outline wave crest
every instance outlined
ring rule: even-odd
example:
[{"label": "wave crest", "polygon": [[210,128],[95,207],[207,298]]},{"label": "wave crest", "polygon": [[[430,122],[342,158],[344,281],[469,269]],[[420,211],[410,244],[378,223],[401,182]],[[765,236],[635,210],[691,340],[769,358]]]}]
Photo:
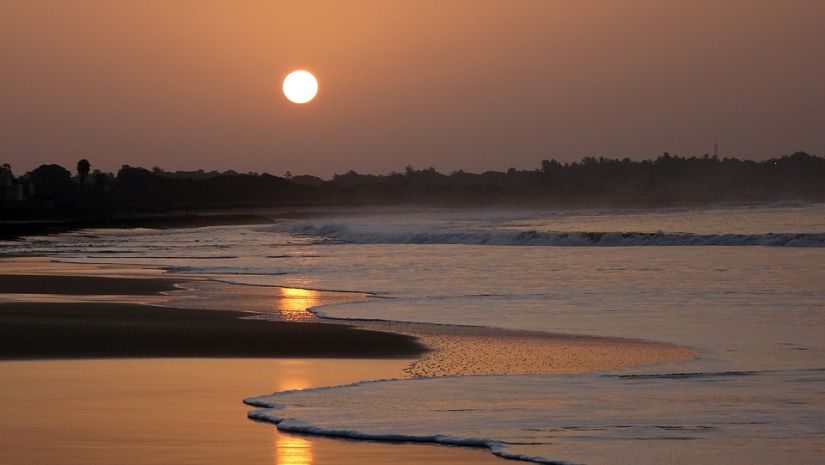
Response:
[{"label": "wave crest", "polygon": [[780,247],[825,247],[825,233],[777,233],[755,234],[707,234],[652,232],[548,232],[536,231],[419,229],[373,226],[354,226],[342,223],[304,224],[292,225],[279,231],[301,236],[313,237],[338,243],[361,244],[446,244],[520,246],[650,246],[757,246]]}]

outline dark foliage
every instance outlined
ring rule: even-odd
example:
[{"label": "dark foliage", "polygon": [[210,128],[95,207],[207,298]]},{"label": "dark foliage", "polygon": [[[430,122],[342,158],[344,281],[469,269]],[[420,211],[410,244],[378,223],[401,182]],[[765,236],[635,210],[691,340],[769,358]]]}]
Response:
[{"label": "dark foliage", "polygon": [[[180,210],[192,214],[201,209],[236,207],[281,207],[415,204],[453,206],[480,206],[494,204],[517,206],[647,206],[700,204],[719,201],[754,202],[785,200],[825,201],[825,159],[800,152],[760,162],[731,158],[674,156],[666,153],[652,161],[587,157],[573,164],[544,159],[537,170],[490,171],[478,174],[459,171],[444,175],[431,168],[417,170],[409,166],[403,173],[395,172],[385,175],[360,174],[352,170],[326,181],[309,175],[282,177],[265,174],[197,171],[168,173],[159,168],[151,170],[124,165],[115,176],[98,171],[92,172],[90,185],[82,190],[67,170],[57,165],[43,165],[15,181],[10,167],[3,165],[2,172],[8,182],[26,182],[33,186],[28,201],[13,205],[17,212],[40,209],[36,216],[58,216],[72,218],[84,211],[99,215],[144,210]],[[78,162],[79,182],[85,182],[90,164]],[[51,202],[45,211],[43,201]],[[10,215],[7,201],[5,212]]]},{"label": "dark foliage", "polygon": [[25,175],[34,187],[35,192],[33,197],[38,200],[51,200],[59,198],[66,199],[74,199],[77,195],[77,186],[72,182],[71,173],[67,170],[59,165],[53,164],[42,165]]},{"label": "dark foliage", "polygon": [[79,179],[81,185],[85,185],[85,181],[89,174],[91,166],[89,161],[85,159],[82,159],[77,162],[76,168]]}]

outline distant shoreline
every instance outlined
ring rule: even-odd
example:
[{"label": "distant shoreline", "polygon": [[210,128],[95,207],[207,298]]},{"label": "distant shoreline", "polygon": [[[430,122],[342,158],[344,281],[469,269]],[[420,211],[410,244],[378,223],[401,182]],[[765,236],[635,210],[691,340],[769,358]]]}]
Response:
[{"label": "distant shoreline", "polygon": [[171,214],[167,215],[123,216],[107,218],[93,218],[40,220],[24,221],[0,221],[0,240],[16,240],[23,236],[57,234],[81,229],[146,228],[158,229],[177,228],[190,228],[210,226],[231,225],[270,224],[273,218],[262,215],[250,214],[224,214],[192,215]]}]

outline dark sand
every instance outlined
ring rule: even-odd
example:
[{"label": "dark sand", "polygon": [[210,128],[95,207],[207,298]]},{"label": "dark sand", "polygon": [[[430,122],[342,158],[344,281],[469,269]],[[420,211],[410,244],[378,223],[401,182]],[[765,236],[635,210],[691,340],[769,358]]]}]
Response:
[{"label": "dark sand", "polygon": [[135,304],[103,303],[64,303],[14,302],[0,304],[0,359],[138,358],[153,357],[319,357],[332,358],[413,357],[424,352],[425,348],[413,337],[385,332],[364,330],[333,324],[281,322],[245,319],[250,314],[239,312],[164,308]]},{"label": "dark sand", "polygon": [[175,283],[180,282],[162,278],[150,279],[83,276],[59,276],[22,274],[18,275],[5,275],[0,275],[0,293],[31,294],[84,295],[152,295],[177,289]]},{"label": "dark sand", "polygon": [[[339,324],[291,323],[248,319],[251,314],[243,312],[170,308],[132,303],[102,302],[0,302],[0,359],[144,358],[149,357],[313,357],[336,358],[414,357],[427,351],[413,336],[358,329]],[[72,276],[21,274],[0,274],[0,294],[117,295],[132,295],[149,296],[176,289],[174,280],[164,278]]]}]

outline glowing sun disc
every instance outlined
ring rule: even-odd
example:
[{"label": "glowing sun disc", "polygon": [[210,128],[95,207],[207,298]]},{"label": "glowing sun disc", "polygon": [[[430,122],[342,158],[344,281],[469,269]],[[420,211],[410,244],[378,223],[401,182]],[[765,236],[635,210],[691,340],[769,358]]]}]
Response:
[{"label": "glowing sun disc", "polygon": [[313,74],[304,70],[296,70],[287,75],[283,82],[283,92],[287,99],[294,103],[303,104],[313,100],[318,91],[318,84],[317,80]]}]

